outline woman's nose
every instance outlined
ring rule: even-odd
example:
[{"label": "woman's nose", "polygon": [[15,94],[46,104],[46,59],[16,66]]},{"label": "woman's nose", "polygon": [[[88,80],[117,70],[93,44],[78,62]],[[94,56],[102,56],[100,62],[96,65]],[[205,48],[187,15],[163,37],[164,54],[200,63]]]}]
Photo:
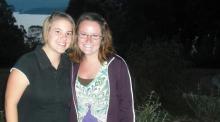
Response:
[{"label": "woman's nose", "polygon": [[91,42],[92,40],[92,35],[86,35],[86,42]]}]

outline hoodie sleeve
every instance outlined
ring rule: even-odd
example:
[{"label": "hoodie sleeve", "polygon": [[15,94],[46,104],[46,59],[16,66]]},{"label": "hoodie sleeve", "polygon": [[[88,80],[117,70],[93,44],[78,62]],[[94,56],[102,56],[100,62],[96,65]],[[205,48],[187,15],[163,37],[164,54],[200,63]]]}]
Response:
[{"label": "hoodie sleeve", "polygon": [[119,79],[117,83],[118,84],[117,88],[118,87],[119,107],[119,114],[120,122],[135,122],[134,102],[133,97],[132,83],[130,73],[127,65],[125,61],[122,59],[120,63],[120,67],[118,67],[120,70],[119,77],[118,77]]}]

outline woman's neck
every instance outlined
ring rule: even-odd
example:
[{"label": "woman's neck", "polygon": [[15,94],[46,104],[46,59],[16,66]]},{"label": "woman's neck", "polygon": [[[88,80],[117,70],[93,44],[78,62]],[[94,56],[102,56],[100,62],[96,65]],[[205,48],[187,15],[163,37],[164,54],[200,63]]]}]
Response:
[{"label": "woman's neck", "polygon": [[100,63],[99,58],[98,60],[98,56],[84,56],[82,62],[88,64],[93,64],[96,63],[94,64]]},{"label": "woman's neck", "polygon": [[97,74],[99,71],[101,67],[101,64],[97,57],[84,57],[82,61],[81,60],[80,65],[78,73],[79,77],[86,79],[94,79]]},{"label": "woman's neck", "polygon": [[50,62],[55,69],[57,69],[60,62],[60,58],[61,56],[62,55],[55,53],[46,46],[43,46],[43,49],[45,52],[50,61]]}]

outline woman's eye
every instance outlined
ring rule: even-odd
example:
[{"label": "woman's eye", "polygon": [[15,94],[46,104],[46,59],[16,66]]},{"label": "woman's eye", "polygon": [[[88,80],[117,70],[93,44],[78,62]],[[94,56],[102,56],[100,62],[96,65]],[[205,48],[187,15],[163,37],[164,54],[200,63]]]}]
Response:
[{"label": "woman's eye", "polygon": [[99,35],[92,35],[92,37],[96,37],[95,38],[99,37]]},{"label": "woman's eye", "polygon": [[58,30],[56,30],[55,33],[59,34],[61,32]]},{"label": "woman's eye", "polygon": [[73,33],[70,32],[66,33],[67,36],[71,36],[72,34]]}]

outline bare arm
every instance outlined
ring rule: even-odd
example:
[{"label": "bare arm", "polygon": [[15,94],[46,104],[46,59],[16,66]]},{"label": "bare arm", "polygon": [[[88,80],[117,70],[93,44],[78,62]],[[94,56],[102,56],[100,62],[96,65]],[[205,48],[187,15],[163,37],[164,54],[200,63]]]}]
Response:
[{"label": "bare arm", "polygon": [[9,122],[18,122],[18,118],[17,105],[26,87],[28,86],[29,82],[27,78],[21,71],[17,69],[13,69],[10,74],[8,79],[6,91],[5,98],[5,107],[6,121]]}]

